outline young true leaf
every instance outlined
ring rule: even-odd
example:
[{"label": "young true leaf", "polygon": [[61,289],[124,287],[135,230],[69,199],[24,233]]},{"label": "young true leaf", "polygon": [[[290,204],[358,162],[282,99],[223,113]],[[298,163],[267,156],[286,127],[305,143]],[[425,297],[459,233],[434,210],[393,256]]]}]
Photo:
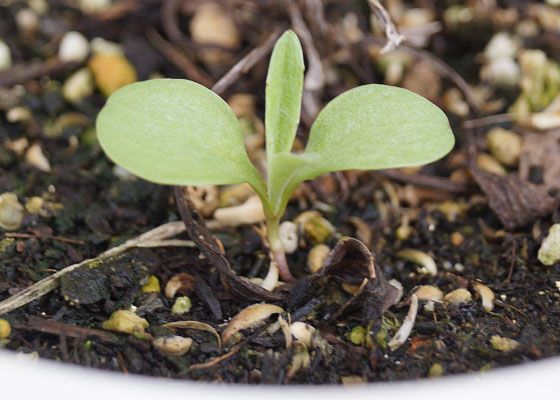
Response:
[{"label": "young true leaf", "polygon": [[266,193],[264,182],[247,156],[239,123],[229,106],[218,96],[206,88],[194,82],[183,80],[159,79],[131,84],[121,89],[111,96],[99,115],[96,124],[100,144],[111,159],[142,178],[158,183],[176,185],[228,184],[248,182],[259,192]]},{"label": "young true leaf", "polygon": [[280,38],[275,46],[270,61],[266,83],[266,101],[265,118],[266,146],[268,169],[269,196],[277,185],[281,185],[284,177],[277,174],[278,164],[276,158],[277,154],[290,153],[299,123],[303,86],[304,70],[303,55],[300,43],[294,31],[287,31]]}]

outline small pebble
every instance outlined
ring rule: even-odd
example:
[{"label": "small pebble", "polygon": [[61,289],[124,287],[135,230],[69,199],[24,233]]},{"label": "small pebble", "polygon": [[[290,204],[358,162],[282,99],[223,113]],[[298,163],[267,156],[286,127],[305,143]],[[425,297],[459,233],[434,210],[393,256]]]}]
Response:
[{"label": "small pebble", "polygon": [[470,292],[468,290],[460,288],[452,291],[448,293],[444,296],[444,300],[450,303],[455,305],[459,305],[463,303],[466,303],[472,300],[472,296]]},{"label": "small pebble", "polygon": [[[190,30],[193,41],[198,44],[203,44],[216,45],[228,49],[237,49],[241,43],[239,32],[231,16],[223,6],[219,4],[211,2],[203,2],[196,10],[190,24]],[[200,54],[206,62],[213,63],[219,63],[228,59],[228,54],[218,49],[208,49]]]},{"label": "small pebble", "polygon": [[91,42],[91,49],[94,54],[112,54],[122,56],[124,56],[124,52],[122,46],[116,43],[108,41],[99,37],[95,37]]},{"label": "small pebble", "polygon": [[497,159],[490,155],[486,153],[480,153],[477,158],[476,165],[481,169],[487,172],[501,176],[507,175],[506,169],[499,163]]},{"label": "small pebble", "polygon": [[12,108],[6,113],[6,120],[11,123],[23,122],[26,121],[30,120],[32,116],[30,110],[27,108],[19,106]]},{"label": "small pebble", "polygon": [[428,376],[433,378],[436,377],[440,377],[442,376],[444,372],[443,367],[440,363],[435,363],[431,365],[431,366],[428,373]]},{"label": "small pebble", "polygon": [[15,17],[17,26],[20,31],[27,34],[30,34],[36,31],[39,26],[39,20],[38,16],[34,10],[27,8],[23,8],[17,12]]},{"label": "small pebble", "polygon": [[44,172],[51,172],[51,167],[49,162],[38,143],[36,143],[29,147],[25,155],[25,161],[29,164]]},{"label": "small pebble", "polygon": [[127,59],[123,56],[112,54],[97,54],[92,57],[88,63],[88,67],[92,71],[96,85],[103,94],[107,97],[122,87],[137,81],[137,75],[135,69]]},{"label": "small pebble", "polygon": [[0,195],[0,228],[4,230],[11,231],[17,230],[20,226],[23,218],[24,212],[24,208],[19,202],[17,196],[13,193],[9,192],[5,192]]},{"label": "small pebble", "polygon": [[560,261],[560,224],[555,224],[550,227],[548,234],[542,243],[538,251],[538,259],[543,265],[550,266]]},{"label": "small pebble", "polygon": [[177,315],[182,315],[189,312],[192,308],[192,304],[190,298],[186,296],[181,296],[183,297],[178,297],[175,301],[174,305],[172,307],[171,313]]},{"label": "small pebble", "polygon": [[322,267],[326,260],[330,252],[330,248],[324,244],[320,244],[313,247],[310,251],[308,255],[307,261],[307,265],[311,273],[315,273]]},{"label": "small pebble", "polygon": [[493,291],[487,286],[479,282],[473,284],[473,289],[481,296],[483,308],[490,313],[494,308],[494,300],[495,296]]},{"label": "small pebble", "polygon": [[514,350],[519,346],[519,342],[513,339],[505,338],[498,335],[494,335],[490,338],[490,342],[494,349],[499,351],[506,352],[510,352]]},{"label": "small pebble", "polygon": [[11,51],[7,44],[2,40],[0,38],[0,71],[3,71],[9,69],[12,65]]},{"label": "small pebble", "polygon": [[366,337],[366,330],[363,326],[359,325],[353,328],[349,335],[349,341],[355,345],[359,346],[363,345],[364,342]]},{"label": "small pebble", "polygon": [[149,325],[145,319],[138,316],[133,312],[128,310],[119,310],[111,314],[109,320],[105,321],[102,326],[103,329],[118,332],[124,333],[131,334],[138,331],[143,332]]},{"label": "small pebble", "polygon": [[492,155],[502,164],[509,167],[516,167],[519,162],[519,158],[521,153],[522,141],[521,137],[517,133],[503,129],[503,128],[498,127],[489,131],[486,138],[489,149]]},{"label": "small pebble", "polygon": [[160,284],[158,278],[153,275],[148,278],[148,279],[146,283],[142,288],[143,293],[152,292],[160,292]]},{"label": "small pebble", "polygon": [[414,293],[418,298],[418,300],[425,301],[441,301],[443,298],[443,293],[438,287],[431,285],[424,285],[416,289]]},{"label": "small pebble", "polygon": [[484,50],[484,57],[489,60],[498,59],[509,58],[511,59],[515,58],[520,47],[519,40],[506,32],[499,32],[493,35],[493,36],[486,46]]},{"label": "small pebble", "polygon": [[152,341],[152,345],[163,353],[169,356],[173,356],[177,357],[186,354],[192,346],[193,340],[191,339],[176,335],[172,335],[174,336],[160,337],[156,338]]},{"label": "small pebble", "polygon": [[80,33],[76,31],[70,31],[65,33],[61,40],[58,55],[60,60],[66,62],[80,62],[84,61],[87,57],[90,50],[89,43],[85,37]]},{"label": "small pebble", "polygon": [[10,323],[6,320],[4,319],[0,319],[0,339],[4,339],[8,338],[11,333],[11,327]]},{"label": "small pebble", "polygon": [[459,232],[453,232],[451,235],[451,243],[456,247],[458,247],[462,245],[465,239],[463,235]]},{"label": "small pebble", "polygon": [[82,68],[69,77],[64,84],[62,90],[64,98],[71,103],[76,103],[93,93],[94,89],[93,75],[88,68]]},{"label": "small pebble", "polygon": [[79,5],[80,9],[86,13],[98,12],[103,10],[107,8],[111,5],[112,1],[113,0],[79,0]]}]

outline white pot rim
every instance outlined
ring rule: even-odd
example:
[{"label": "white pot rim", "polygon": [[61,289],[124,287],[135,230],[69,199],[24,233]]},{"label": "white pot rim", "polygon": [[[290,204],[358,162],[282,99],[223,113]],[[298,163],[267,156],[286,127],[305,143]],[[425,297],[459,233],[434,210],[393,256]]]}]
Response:
[{"label": "white pot rim", "polygon": [[360,398],[432,400],[437,399],[499,399],[512,394],[515,399],[524,396],[554,398],[558,397],[558,374],[560,370],[560,357],[530,362],[515,366],[468,374],[432,379],[373,384],[351,387],[345,387],[337,385],[281,386],[210,384],[163,378],[156,378],[130,374],[125,376],[120,373],[92,369],[46,360],[24,360],[7,351],[0,351],[0,392],[3,398],[69,399],[92,400],[121,399],[148,400],[182,398],[201,400],[215,399],[230,400],[286,400],[286,395],[295,400],[318,396],[323,400],[339,400],[350,395]]}]

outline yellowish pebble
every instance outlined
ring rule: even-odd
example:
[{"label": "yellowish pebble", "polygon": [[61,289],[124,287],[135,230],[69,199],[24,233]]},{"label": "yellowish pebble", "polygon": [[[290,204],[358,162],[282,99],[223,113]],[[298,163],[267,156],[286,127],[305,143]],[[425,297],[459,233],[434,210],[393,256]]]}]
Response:
[{"label": "yellowish pebble", "polygon": [[11,333],[11,327],[10,323],[6,320],[4,319],[0,319],[0,339],[4,339],[8,338]]},{"label": "yellowish pebble", "polygon": [[146,284],[142,287],[142,291],[145,293],[150,292],[160,292],[160,284],[158,278],[153,275],[148,278]]},{"label": "yellowish pebble", "polygon": [[95,83],[101,92],[107,97],[122,87],[137,81],[137,75],[135,70],[131,63],[123,56],[114,54],[95,54],[87,64],[93,74]]}]

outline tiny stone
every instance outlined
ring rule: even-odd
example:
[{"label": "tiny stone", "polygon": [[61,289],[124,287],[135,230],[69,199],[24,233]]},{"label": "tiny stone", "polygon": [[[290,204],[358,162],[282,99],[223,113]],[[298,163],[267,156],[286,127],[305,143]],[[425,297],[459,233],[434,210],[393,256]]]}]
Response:
[{"label": "tiny stone", "polygon": [[158,278],[153,275],[148,278],[148,280],[144,286],[143,285],[142,290],[144,293],[151,292],[160,292],[160,284]]},{"label": "tiny stone", "polygon": [[148,322],[144,319],[136,315],[133,311],[125,310],[119,310],[111,314],[110,319],[106,321],[102,324],[103,329],[118,332],[131,334],[137,331],[143,332],[145,327],[146,329],[149,325]]},{"label": "tiny stone", "polygon": [[12,64],[11,51],[7,44],[2,40],[0,38],[0,71],[2,71],[6,70],[10,68]]},{"label": "tiny stone", "polygon": [[15,123],[25,121],[27,121],[31,119],[31,114],[30,110],[24,107],[18,106],[17,107],[11,108],[6,114],[6,120],[11,123]]},{"label": "tiny stone", "polygon": [[192,339],[174,335],[167,337],[158,337],[152,341],[152,345],[163,353],[169,356],[181,356],[188,352],[193,343]]},{"label": "tiny stone", "polygon": [[48,160],[45,156],[39,144],[37,143],[28,148],[25,157],[25,161],[29,164],[44,172],[51,172],[51,167]]},{"label": "tiny stone", "polygon": [[497,127],[489,131],[486,138],[490,152],[501,164],[510,167],[516,167],[519,161],[522,145],[522,139],[517,133]]},{"label": "tiny stone", "polygon": [[0,339],[4,339],[8,338],[11,332],[11,327],[10,323],[6,320],[4,319],[0,319]]},{"label": "tiny stone", "polygon": [[444,300],[452,304],[457,305],[471,301],[472,297],[471,293],[468,290],[460,288],[452,291],[448,293],[444,296]]},{"label": "tiny stone", "polygon": [[443,296],[442,291],[438,287],[431,285],[423,285],[418,288],[414,293],[418,298],[418,300],[423,301],[437,301],[442,300]]},{"label": "tiny stone", "polygon": [[493,335],[490,339],[490,343],[492,344],[493,348],[499,351],[506,352],[510,352],[514,350],[519,346],[519,342],[513,339],[505,338],[498,335]]},{"label": "tiny stone", "polygon": [[428,376],[433,378],[434,377],[440,377],[442,376],[444,371],[442,365],[439,363],[435,363],[431,365],[431,366],[428,373]]},{"label": "tiny stone", "polygon": [[89,44],[87,40],[81,33],[74,31],[70,31],[65,33],[61,40],[58,55],[61,61],[69,62],[71,61],[80,62],[84,61],[87,57],[89,53]]},{"label": "tiny stone", "polygon": [[550,227],[548,234],[542,243],[538,251],[538,259],[543,265],[550,266],[560,261],[560,224],[555,224]]},{"label": "tiny stone", "polygon": [[20,226],[23,218],[24,212],[24,208],[19,202],[17,197],[14,193],[6,192],[0,195],[0,228],[6,230],[10,231],[17,230]]},{"label": "tiny stone", "polygon": [[190,311],[192,304],[190,298],[186,296],[182,296],[184,297],[178,297],[175,302],[172,308],[171,313],[177,315],[181,315]]},{"label": "tiny stone", "polygon": [[39,20],[37,14],[32,10],[28,8],[23,8],[17,12],[16,17],[16,23],[18,27],[22,32],[31,33],[37,30],[39,24]]},{"label": "tiny stone", "polygon": [[79,3],[80,9],[86,13],[97,12],[101,11],[107,8],[111,5],[111,0],[79,0]]},{"label": "tiny stone", "polygon": [[447,270],[451,270],[453,268],[453,264],[449,261],[448,262],[447,260],[442,263],[443,269]]},{"label": "tiny stone", "polygon": [[349,340],[355,345],[359,346],[363,344],[365,340],[366,336],[366,330],[363,326],[359,325],[353,328],[349,335]]},{"label": "tiny stone", "polygon": [[62,90],[64,98],[71,103],[75,103],[92,94],[94,90],[93,76],[91,72],[88,68],[82,68],[75,73],[67,79],[64,85]]},{"label": "tiny stone", "polygon": [[463,272],[465,268],[463,264],[459,263],[457,263],[454,265],[454,269],[458,272]]},{"label": "tiny stone", "polygon": [[451,241],[454,246],[457,247],[461,246],[463,243],[465,239],[463,235],[459,232],[453,232],[451,235]]}]

